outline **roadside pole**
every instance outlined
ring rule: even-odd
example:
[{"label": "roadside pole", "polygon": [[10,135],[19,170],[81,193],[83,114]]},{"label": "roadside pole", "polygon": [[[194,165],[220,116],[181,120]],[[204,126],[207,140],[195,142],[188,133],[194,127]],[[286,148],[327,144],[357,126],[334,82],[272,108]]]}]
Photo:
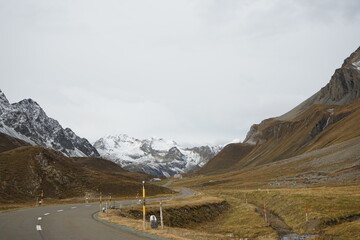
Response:
[{"label": "roadside pole", "polygon": [[100,191],[99,203],[100,201],[100,212],[102,212],[102,194]]},{"label": "roadside pole", "polygon": [[245,185],[245,203],[248,204],[247,193],[247,187]]},{"label": "roadside pole", "polygon": [[43,201],[44,196],[43,189],[40,195],[40,198],[39,205],[42,205],[44,200]]},{"label": "roadside pole", "polygon": [[164,229],[163,218],[162,205],[162,201],[160,201],[160,215],[161,229],[163,230]]},{"label": "roadside pole", "polygon": [[267,220],[267,212],[265,202],[264,205],[264,217],[265,223],[269,222]]},{"label": "roadside pole", "polygon": [[142,181],[143,187],[143,230],[147,229],[146,228],[146,209],[145,196],[146,198],[145,189],[145,181]]},{"label": "roadside pole", "polygon": [[110,193],[109,202],[109,207],[111,210],[113,206],[111,205],[113,205],[112,202],[112,197]]}]

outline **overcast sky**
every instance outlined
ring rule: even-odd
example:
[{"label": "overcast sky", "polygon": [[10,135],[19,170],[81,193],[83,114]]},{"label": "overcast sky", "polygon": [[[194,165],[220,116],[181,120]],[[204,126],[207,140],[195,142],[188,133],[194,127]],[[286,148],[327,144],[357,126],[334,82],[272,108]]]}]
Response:
[{"label": "overcast sky", "polygon": [[69,127],[79,135],[93,141],[107,134],[125,133],[138,138],[161,137],[188,144],[222,144],[237,138],[243,140],[251,125],[267,118],[278,116],[288,111],[326,85],[335,69],[340,67],[344,59],[360,46],[360,0],[164,0],[122,0],[0,0],[0,87],[11,103],[30,97],[38,102],[49,116],[58,120],[63,127]]}]

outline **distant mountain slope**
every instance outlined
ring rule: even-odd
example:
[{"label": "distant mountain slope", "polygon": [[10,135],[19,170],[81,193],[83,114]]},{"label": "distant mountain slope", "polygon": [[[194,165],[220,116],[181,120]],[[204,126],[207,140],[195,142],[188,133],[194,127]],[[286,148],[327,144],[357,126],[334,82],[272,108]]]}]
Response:
[{"label": "distant mountain slope", "polygon": [[216,156],[205,165],[199,172],[205,174],[213,174],[253,167],[275,162],[353,139],[360,136],[360,51],[359,47],[350,57],[346,59],[341,69],[336,70],[329,83],[317,93],[289,112],[280,117],[265,120],[259,124],[253,125],[243,143],[227,146]]},{"label": "distant mountain slope", "polygon": [[131,179],[133,181],[134,179],[138,181],[138,182],[142,182],[144,180],[150,180],[153,176],[138,172],[130,172],[124,169],[115,163],[111,161],[100,158],[74,157],[76,158],[72,158],[75,162],[83,167],[90,169],[91,169],[102,172],[106,174],[109,174],[120,175],[123,177]]},{"label": "distant mountain slope", "polygon": [[173,141],[153,138],[141,140],[130,137],[126,135],[119,135],[117,136],[107,136],[100,139],[94,143],[94,146],[103,158],[113,161],[129,171],[138,171],[153,175],[171,176],[177,173],[192,172],[198,169],[219,152],[221,148],[220,146],[213,146],[215,147],[206,146],[187,148],[182,147]]},{"label": "distant mountain slope", "polygon": [[[75,197],[83,197],[87,191],[93,196],[98,196],[100,191],[105,195],[111,194],[114,196],[134,196],[143,189],[141,181],[151,178],[147,176],[140,177],[138,173],[133,174],[122,169],[115,164],[107,160],[87,158],[75,159],[66,157],[57,151],[37,146],[24,146],[0,153],[0,203],[8,203],[32,201],[43,191],[46,198],[53,198],[57,199]],[[171,192],[170,190],[159,186],[149,185],[146,192],[151,195]]]},{"label": "distant mountain slope", "polygon": [[95,148],[84,138],[80,138],[70,128],[63,129],[59,122],[53,119],[48,117],[41,107],[37,103],[31,99],[26,99],[16,103],[10,104],[4,93],[0,89],[0,132],[1,132],[14,137],[20,139],[33,145],[39,145],[57,150],[68,156],[79,156],[83,157],[88,156],[95,157],[99,157],[99,155]]},{"label": "distant mountain slope", "polygon": [[[360,180],[360,136],[343,142],[329,145],[320,149],[310,151],[290,158],[252,167],[246,167],[236,171],[217,172],[217,176],[215,170],[209,175],[191,179],[185,180],[182,184],[189,186],[211,189],[238,189],[253,189],[280,188],[282,187],[289,188],[293,187],[298,188],[303,188],[313,186],[331,186],[352,185],[359,186]],[[191,185],[185,183],[191,181]],[[241,198],[243,196],[237,195]]]}]

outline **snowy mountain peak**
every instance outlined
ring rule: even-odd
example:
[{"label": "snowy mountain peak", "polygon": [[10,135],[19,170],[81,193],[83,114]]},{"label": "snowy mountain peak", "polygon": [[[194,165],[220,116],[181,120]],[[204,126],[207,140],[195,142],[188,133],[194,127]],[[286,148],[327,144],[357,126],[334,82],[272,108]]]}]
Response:
[{"label": "snowy mountain peak", "polygon": [[0,91],[0,105],[10,105],[10,104],[4,93],[1,91],[1,88]]},{"label": "snowy mountain peak", "polygon": [[154,175],[170,176],[178,173],[189,172],[193,172],[202,166],[222,149],[218,146],[213,147],[205,146],[190,148],[185,148],[178,145],[175,141],[152,137],[152,138],[140,140],[123,134],[120,135],[108,135],[98,140],[94,143],[94,146],[103,158],[110,160],[118,164],[124,168],[131,171],[139,171]]},{"label": "snowy mountain peak", "polygon": [[162,138],[156,138],[152,137],[151,140],[150,145],[152,149],[160,151],[167,151],[175,146],[177,146],[177,143],[174,141],[170,140],[166,140]]},{"label": "snowy mountain peak", "polygon": [[57,150],[68,156],[99,156],[99,155],[95,148],[85,139],[78,137],[70,128],[63,129],[59,122],[53,119],[48,117],[44,111],[37,102],[31,99],[25,99],[17,103],[9,104],[4,94],[1,91],[0,96],[0,131],[11,136],[21,139],[34,145],[40,145]]},{"label": "snowy mountain peak", "polygon": [[38,121],[40,121],[48,118],[46,114],[43,110],[38,103],[31,99],[25,99],[17,103],[11,105],[17,109],[20,109],[28,118],[33,120],[38,119]]}]

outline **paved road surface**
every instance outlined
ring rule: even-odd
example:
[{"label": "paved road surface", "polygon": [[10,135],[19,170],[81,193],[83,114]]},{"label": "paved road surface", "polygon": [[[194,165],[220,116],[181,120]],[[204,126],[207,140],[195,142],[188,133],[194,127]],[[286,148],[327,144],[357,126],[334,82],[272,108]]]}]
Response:
[{"label": "paved road surface", "polygon": [[[152,238],[137,235],[123,230],[112,227],[94,220],[91,216],[99,210],[99,203],[92,203],[90,204],[73,204],[54,206],[49,206],[24,209],[0,213],[0,239],[3,240],[110,240],[114,239],[133,240],[143,240]],[[195,193],[189,189],[181,188],[181,192],[176,198],[192,195]],[[118,205],[126,206],[137,202],[135,200],[131,201],[123,201],[115,203]]]}]

